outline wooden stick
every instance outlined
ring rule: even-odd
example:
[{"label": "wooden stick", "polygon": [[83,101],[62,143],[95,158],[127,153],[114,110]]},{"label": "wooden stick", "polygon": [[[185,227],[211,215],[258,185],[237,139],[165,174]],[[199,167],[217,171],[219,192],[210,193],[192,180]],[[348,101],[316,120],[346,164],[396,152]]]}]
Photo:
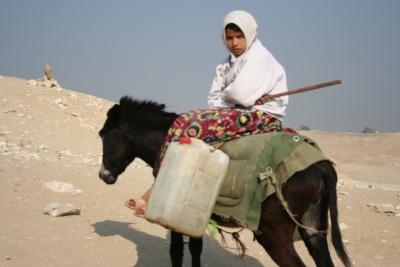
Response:
[{"label": "wooden stick", "polygon": [[341,80],[336,80],[328,82],[313,85],[305,87],[289,90],[285,92],[271,95],[265,95],[258,99],[255,104],[257,105],[261,105],[272,99],[283,96],[288,95],[290,95],[304,92],[318,89],[331,86],[337,85],[342,83]]}]

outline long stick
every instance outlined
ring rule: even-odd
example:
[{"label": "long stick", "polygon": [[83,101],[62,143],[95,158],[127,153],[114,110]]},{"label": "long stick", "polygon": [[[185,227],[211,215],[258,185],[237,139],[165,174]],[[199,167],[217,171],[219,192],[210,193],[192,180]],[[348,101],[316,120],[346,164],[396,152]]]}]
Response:
[{"label": "long stick", "polygon": [[265,95],[258,99],[256,102],[257,105],[263,104],[272,99],[283,96],[288,95],[290,95],[304,92],[318,89],[331,86],[337,85],[342,83],[341,80],[336,80],[328,82],[313,85],[305,87],[294,89],[281,93],[270,95]]}]

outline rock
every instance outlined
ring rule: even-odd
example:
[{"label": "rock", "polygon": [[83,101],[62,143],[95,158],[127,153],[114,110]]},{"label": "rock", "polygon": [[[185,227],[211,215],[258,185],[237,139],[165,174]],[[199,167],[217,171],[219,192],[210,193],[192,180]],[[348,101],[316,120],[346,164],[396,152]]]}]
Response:
[{"label": "rock", "polygon": [[339,223],[339,226],[340,230],[345,230],[349,228],[349,226],[344,223]]},{"label": "rock", "polygon": [[361,189],[373,189],[373,186],[371,185],[360,183],[356,183],[355,186],[356,188]]},{"label": "rock", "polygon": [[400,216],[400,205],[398,205],[397,207],[396,205],[395,212],[395,216]]},{"label": "rock", "polygon": [[343,191],[339,191],[339,195],[342,195],[346,196],[349,194],[347,192]]},{"label": "rock", "polygon": [[47,79],[50,80],[53,78],[53,71],[51,65],[47,64],[45,64],[44,67],[44,72],[46,76]]},{"label": "rock", "polygon": [[43,185],[46,188],[58,193],[64,193],[64,192],[68,193],[72,193],[74,196],[82,194],[82,190],[78,189],[76,189],[73,185],[69,183],[65,183],[60,181],[50,181],[52,182],[48,182]]},{"label": "rock", "polygon": [[36,80],[32,79],[30,79],[27,83],[30,85],[34,86],[38,85],[38,82]]},{"label": "rock", "polygon": [[68,105],[67,103],[64,99],[60,98],[58,98],[54,100],[54,104],[59,105],[57,106],[63,109],[66,109],[64,108]]},{"label": "rock", "polygon": [[394,214],[395,213],[395,209],[393,205],[388,203],[389,204],[383,204],[379,206],[379,212],[391,214]]},{"label": "rock", "polygon": [[45,145],[40,145],[38,148],[39,153],[41,151],[47,152],[48,151],[48,147]]},{"label": "rock", "polygon": [[369,207],[373,208],[376,212],[389,214],[390,215],[394,215],[395,213],[395,209],[393,205],[389,203],[383,204],[376,204],[370,203],[366,206]]},{"label": "rock", "polygon": [[66,203],[68,204],[64,204],[57,202],[53,202],[43,209],[42,212],[43,214],[50,215],[55,217],[73,215],[80,215],[80,209],[79,209],[72,204]]},{"label": "rock", "polygon": [[342,239],[343,243],[345,244],[349,244],[350,242],[350,241],[346,239]]},{"label": "rock", "polygon": [[69,97],[72,99],[76,99],[77,97],[77,95],[73,93],[69,93]]},{"label": "rock", "polygon": [[71,115],[75,117],[80,117],[81,116],[80,113],[78,113],[72,112]]}]

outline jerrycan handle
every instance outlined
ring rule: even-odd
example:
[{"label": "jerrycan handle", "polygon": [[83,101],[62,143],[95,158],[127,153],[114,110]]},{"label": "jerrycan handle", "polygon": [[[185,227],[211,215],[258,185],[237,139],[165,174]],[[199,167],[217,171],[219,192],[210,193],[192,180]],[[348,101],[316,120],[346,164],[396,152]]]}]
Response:
[{"label": "jerrycan handle", "polygon": [[180,137],[179,139],[179,143],[182,144],[191,144],[192,142],[190,138],[186,137]]}]

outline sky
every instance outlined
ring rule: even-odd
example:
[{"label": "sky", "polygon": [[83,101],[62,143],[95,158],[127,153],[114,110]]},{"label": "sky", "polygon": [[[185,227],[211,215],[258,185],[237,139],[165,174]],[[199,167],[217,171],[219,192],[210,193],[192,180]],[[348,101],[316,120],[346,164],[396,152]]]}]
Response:
[{"label": "sky", "polygon": [[44,64],[52,65],[55,77],[62,87],[90,94],[117,102],[124,94],[142,100],[153,100],[166,105],[169,111],[184,112],[196,108],[207,108],[207,97],[217,65],[228,55],[221,38],[221,29],[224,16],[230,11],[240,9],[250,12],[259,24],[258,37],[285,68],[290,89],[338,79],[342,80],[342,85],[291,96],[284,123],[286,127],[299,128],[301,124],[320,131],[361,132],[366,126],[382,132],[391,131],[400,131],[400,73],[399,69],[400,55],[400,1],[394,0],[372,1],[341,0],[243,1],[228,0],[182,1],[139,1],[73,0],[69,1],[41,0],[0,0],[0,75],[28,79],[42,77]]}]

